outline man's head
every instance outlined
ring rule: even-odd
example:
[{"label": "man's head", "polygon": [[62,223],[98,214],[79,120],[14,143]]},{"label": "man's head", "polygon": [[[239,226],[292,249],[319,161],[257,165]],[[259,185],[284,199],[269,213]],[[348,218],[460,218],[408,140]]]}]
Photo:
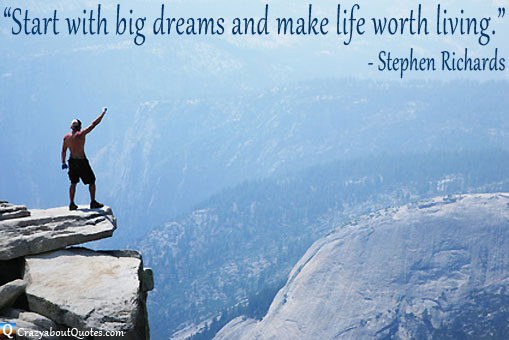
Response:
[{"label": "man's head", "polygon": [[70,128],[74,131],[80,131],[81,129],[81,121],[78,119],[74,119],[72,122],[71,126]]}]

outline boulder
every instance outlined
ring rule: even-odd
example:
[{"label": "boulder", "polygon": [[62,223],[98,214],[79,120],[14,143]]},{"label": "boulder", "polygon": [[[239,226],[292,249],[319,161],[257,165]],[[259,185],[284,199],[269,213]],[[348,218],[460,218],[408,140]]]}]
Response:
[{"label": "boulder", "polygon": [[149,333],[146,308],[146,293],[142,288],[143,264],[140,254],[134,251],[122,251],[98,252],[82,248],[72,248],[39,255],[26,257],[24,278],[28,285],[26,291],[29,309],[47,317],[62,325],[69,327],[75,327],[82,330],[115,331],[124,331],[124,336],[118,339],[149,339]]},{"label": "boulder", "polygon": [[26,206],[18,205],[14,205],[9,203],[5,201],[0,201],[0,221],[17,218],[25,217],[30,216],[30,212],[27,210]]},{"label": "boulder", "polygon": [[112,236],[113,232],[116,228],[116,220],[109,207],[93,210],[83,208],[75,211],[69,211],[67,207],[44,210],[30,210],[30,216],[0,221],[0,229],[2,236],[0,240],[0,260],[7,260],[23,256],[41,253],[66,247]]},{"label": "boulder", "polygon": [[6,284],[0,287],[0,310],[11,306],[20,295],[24,292],[26,287],[26,283],[21,279],[17,279]]}]

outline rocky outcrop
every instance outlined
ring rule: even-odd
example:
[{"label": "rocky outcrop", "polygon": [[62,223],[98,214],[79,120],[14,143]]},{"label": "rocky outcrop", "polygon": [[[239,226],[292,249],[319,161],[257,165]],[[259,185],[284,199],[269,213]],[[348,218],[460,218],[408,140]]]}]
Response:
[{"label": "rocky outcrop", "polygon": [[[42,337],[50,339],[63,339],[69,335],[64,333],[72,328],[83,331],[116,332],[110,339],[149,339],[149,330],[146,306],[147,292],[153,288],[153,278],[151,268],[143,268],[143,260],[139,253],[131,250],[99,251],[68,246],[111,236],[116,227],[116,220],[110,208],[106,207],[98,210],[82,209],[70,211],[66,208],[27,211],[18,218],[11,218],[0,221],[0,230],[2,234],[0,241],[0,315],[1,321],[16,323],[18,327],[42,332],[52,330],[52,334]],[[97,339],[102,337],[87,335],[87,339]]]},{"label": "rocky outcrop", "polygon": [[509,313],[504,301],[509,301],[509,194],[485,194],[446,197],[371,214],[337,230],[314,244],[294,267],[285,286],[277,294],[266,316],[260,321],[242,318],[234,319],[216,335],[216,339],[362,339],[471,338],[505,338]]},{"label": "rocky outcrop", "polygon": [[0,227],[2,234],[0,241],[0,260],[7,260],[23,256],[45,252],[112,236],[113,232],[116,228],[116,220],[110,208],[106,207],[100,210],[81,209],[69,212],[68,208],[63,207],[46,210],[31,210],[28,216],[0,221]]}]

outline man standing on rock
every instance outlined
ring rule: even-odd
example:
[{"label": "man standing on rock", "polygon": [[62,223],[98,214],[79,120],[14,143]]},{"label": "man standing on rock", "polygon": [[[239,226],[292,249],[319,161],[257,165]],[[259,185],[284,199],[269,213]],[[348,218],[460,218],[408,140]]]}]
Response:
[{"label": "man standing on rock", "polygon": [[105,107],[99,117],[93,121],[91,125],[83,130],[81,130],[82,125],[80,119],[73,119],[71,126],[72,131],[64,136],[61,156],[62,164],[62,169],[67,169],[68,167],[65,161],[67,148],[70,150],[69,166],[69,170],[68,174],[71,182],[69,192],[70,201],[69,210],[75,210],[79,207],[74,202],[74,198],[77,184],[81,178],[84,184],[89,185],[90,199],[91,197],[90,209],[95,209],[102,208],[104,204],[98,203],[95,199],[96,188],[95,183],[96,178],[85,155],[84,149],[85,141],[85,136],[89,133],[102,121],[107,109]]}]

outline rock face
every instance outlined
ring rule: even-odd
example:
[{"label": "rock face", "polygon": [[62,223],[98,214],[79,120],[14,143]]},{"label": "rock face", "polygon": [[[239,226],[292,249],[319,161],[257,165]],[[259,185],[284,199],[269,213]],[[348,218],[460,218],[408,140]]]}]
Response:
[{"label": "rock face", "polygon": [[116,220],[110,208],[106,207],[100,210],[81,209],[69,212],[68,208],[63,207],[46,210],[31,210],[29,216],[1,221],[0,226],[2,233],[0,240],[0,260],[7,260],[27,255],[37,254],[66,247],[66,246],[79,244],[112,236],[113,232],[116,228]]},{"label": "rock face", "polygon": [[71,248],[25,258],[26,259],[24,280],[29,283],[27,289],[28,303],[30,310],[45,316],[61,324],[82,329],[125,331],[125,336],[121,339],[148,339],[148,329],[145,306],[146,294],[141,290],[143,285],[140,281],[143,271],[142,257],[135,251],[117,252],[97,252],[82,248]]},{"label": "rock face", "polygon": [[439,198],[420,204],[409,205],[372,214],[339,229],[315,243],[293,269],[286,284],[277,294],[266,316],[260,321],[238,318],[229,323],[216,335],[216,339],[369,339],[396,338],[401,339],[432,338],[457,338],[467,333],[477,339],[491,334],[491,338],[503,338],[501,334],[509,334],[508,322],[509,310],[503,301],[509,301],[509,194],[484,194]]},{"label": "rock face", "polygon": [[[64,333],[72,328],[82,331],[116,332],[110,339],[149,339],[149,330],[146,306],[147,293],[154,285],[151,268],[144,269],[141,255],[133,250],[95,251],[83,248],[65,248],[70,245],[110,237],[116,228],[116,220],[110,208],[94,210],[86,209],[71,211],[66,208],[43,210],[28,210],[2,202],[0,206],[3,220],[0,220],[0,305],[0,321],[17,323],[17,327],[42,332],[48,331],[61,332],[43,335],[43,339],[65,339],[70,335]],[[25,335],[24,339],[40,338],[40,335]],[[8,220],[3,212],[10,209]],[[97,334],[86,339],[100,339]]]}]

